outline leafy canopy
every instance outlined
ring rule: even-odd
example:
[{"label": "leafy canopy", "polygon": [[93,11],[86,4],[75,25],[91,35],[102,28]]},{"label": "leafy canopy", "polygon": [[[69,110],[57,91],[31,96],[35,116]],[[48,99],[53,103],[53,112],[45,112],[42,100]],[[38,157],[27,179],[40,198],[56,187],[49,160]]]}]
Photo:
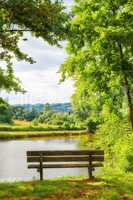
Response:
[{"label": "leafy canopy", "polygon": [[[99,113],[100,115],[107,119],[110,113],[113,112],[121,116],[124,102],[131,101],[131,95],[133,87],[133,78],[132,80],[133,72],[133,7],[132,0],[75,0],[72,12],[72,19],[70,22],[70,28],[69,41],[67,47],[67,51],[69,55],[65,62],[61,67],[62,79],[69,77],[75,80],[75,94],[73,98],[74,104],[77,106],[78,101],[84,102],[83,99],[87,100],[87,106],[90,105],[95,114]],[[130,107],[132,106],[132,102],[128,102]]]},{"label": "leafy canopy", "polygon": [[[52,0],[12,0],[0,0],[0,58],[1,62],[0,71],[0,88],[8,90],[8,91],[13,90],[18,91],[22,89],[19,83],[19,80],[14,77],[12,65],[12,61],[15,57],[19,61],[24,60],[32,64],[34,62],[33,59],[19,49],[18,43],[21,38],[23,38],[24,32],[29,31],[31,32],[33,36],[37,37],[41,37],[51,45],[58,45],[58,41],[65,39],[66,25],[67,15],[64,10],[64,8],[61,1],[59,0],[52,1]],[[3,63],[6,64],[6,67],[3,67]]]}]

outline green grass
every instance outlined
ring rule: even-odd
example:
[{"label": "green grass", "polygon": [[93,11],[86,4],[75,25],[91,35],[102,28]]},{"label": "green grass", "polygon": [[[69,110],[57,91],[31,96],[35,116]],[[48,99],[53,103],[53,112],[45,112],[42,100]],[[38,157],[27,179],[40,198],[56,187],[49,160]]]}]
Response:
[{"label": "green grass", "polygon": [[15,139],[19,138],[34,137],[54,136],[63,136],[84,134],[87,131],[76,128],[74,129],[69,129],[67,130],[63,128],[55,126],[51,126],[46,124],[33,125],[32,122],[23,121],[19,120],[15,120],[13,124],[0,124],[0,139]]},{"label": "green grass", "polygon": [[0,139],[19,139],[24,138],[37,137],[41,137],[56,136],[64,136],[79,135],[85,134],[85,131],[71,130],[60,130],[58,131],[54,130],[51,130],[47,131],[0,131]]},{"label": "green grass", "polygon": [[77,135],[81,135],[86,133],[86,131],[85,130],[77,129],[79,128],[71,129],[67,130],[60,127],[47,125],[48,124],[40,124],[37,126],[33,125],[32,122],[23,121],[19,120],[16,120],[12,125],[10,124],[0,124],[0,139],[12,139],[32,137],[37,137],[54,136],[62,136]]},{"label": "green grass", "polygon": [[133,200],[133,176],[127,176],[124,178],[120,178],[119,176],[119,180],[115,179],[115,182],[113,179],[109,181],[105,179],[100,181],[93,181],[93,182],[86,179],[80,178],[81,179],[76,178],[72,179],[68,178],[53,180],[48,180],[40,182],[40,181],[25,182],[7,183],[0,183],[0,198],[1,200],[8,199],[13,200],[17,199],[31,200],[36,199],[40,200],[43,199],[50,200],[48,199],[59,200],[75,200],[73,199],[82,200]]},{"label": "green grass", "polygon": [[[45,126],[37,125],[39,126],[27,125],[12,125],[4,124],[0,124],[0,131],[42,131],[57,130],[55,131],[62,130],[66,130],[65,128],[54,126]],[[75,128],[71,128],[67,130],[70,130],[68,131],[73,130],[80,130],[82,129]]]}]

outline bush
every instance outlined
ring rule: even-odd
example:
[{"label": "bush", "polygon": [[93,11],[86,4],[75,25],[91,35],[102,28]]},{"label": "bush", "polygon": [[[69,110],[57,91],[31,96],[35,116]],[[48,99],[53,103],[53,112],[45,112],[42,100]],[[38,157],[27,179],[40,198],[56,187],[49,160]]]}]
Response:
[{"label": "bush", "polygon": [[129,123],[123,120],[118,119],[116,116],[112,116],[108,122],[107,120],[104,124],[100,125],[99,129],[97,131],[97,137],[96,142],[99,147],[105,150],[106,156],[106,167],[110,167],[112,169],[116,170],[129,171],[133,170],[133,145],[132,140],[133,142],[133,136],[132,131],[130,127]]},{"label": "bush", "polygon": [[44,111],[43,113],[39,113],[41,114],[36,118],[34,120],[35,123],[37,124],[41,123],[39,124],[46,124],[52,126],[50,125],[54,126],[58,126],[58,128],[69,129],[74,129],[76,126],[76,124],[73,114],[66,113],[62,112],[55,112],[51,110],[47,110],[49,111]]},{"label": "bush", "polygon": [[88,133],[95,133],[98,125],[99,123],[96,121],[90,120],[87,124],[87,129]]}]

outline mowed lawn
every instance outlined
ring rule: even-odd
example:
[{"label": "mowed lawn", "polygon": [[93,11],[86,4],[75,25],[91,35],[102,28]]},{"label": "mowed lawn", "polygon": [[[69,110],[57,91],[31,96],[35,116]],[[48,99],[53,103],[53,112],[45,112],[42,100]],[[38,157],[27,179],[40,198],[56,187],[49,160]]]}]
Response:
[{"label": "mowed lawn", "polygon": [[0,186],[0,199],[3,200],[43,200],[41,199],[50,200],[133,200],[133,184],[132,180],[128,180],[122,179],[123,180],[106,181],[108,180],[91,181],[87,179],[74,179],[66,178],[64,179],[52,180],[48,180],[40,182],[40,181],[27,182],[5,183],[1,183]]}]

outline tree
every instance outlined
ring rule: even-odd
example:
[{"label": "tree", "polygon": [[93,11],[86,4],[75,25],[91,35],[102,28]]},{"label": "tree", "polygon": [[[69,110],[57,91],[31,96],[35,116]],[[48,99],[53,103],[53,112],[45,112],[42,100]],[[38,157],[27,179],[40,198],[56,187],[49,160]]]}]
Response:
[{"label": "tree", "polygon": [[42,124],[48,125],[52,127],[69,129],[74,128],[76,128],[76,122],[75,117],[72,113],[70,114],[66,112],[56,112],[50,108],[51,109],[47,109],[45,110],[44,108],[44,111],[38,114],[34,120],[34,123],[37,124],[39,123]]},{"label": "tree", "polygon": [[45,113],[53,111],[52,108],[51,108],[49,103],[46,103],[44,107],[44,112],[47,112]]},{"label": "tree", "polygon": [[12,121],[12,109],[10,105],[5,101],[1,98],[0,99],[0,122],[3,123],[11,123]]},{"label": "tree", "polygon": [[22,120],[26,119],[25,118],[25,115],[26,111],[24,107],[21,105],[14,105],[16,106],[12,106],[13,119]]},{"label": "tree", "polygon": [[25,105],[16,105],[12,106],[12,113],[13,119],[21,120],[25,120],[30,121],[34,120],[35,116],[36,118],[38,114],[38,111],[33,107],[30,109],[29,109],[25,107],[23,106]]},{"label": "tree", "polygon": [[61,67],[62,79],[69,77],[73,78],[75,81],[76,92],[82,84],[83,90],[87,91],[88,102],[93,109],[97,110],[98,105],[99,114],[104,116],[106,119],[112,112],[121,117],[124,102],[126,102],[129,110],[129,116],[132,128],[133,130],[133,104],[132,100],[133,84],[133,11],[133,7],[132,0],[99,0],[75,0],[75,4],[72,11],[72,18],[70,22],[70,26],[69,41],[67,47],[67,51],[69,56]]},{"label": "tree", "polygon": [[60,0],[54,0],[56,1],[48,0],[8,0],[0,0],[0,60],[2,61],[1,65],[6,62],[6,68],[1,66],[0,69],[0,89],[4,89],[9,91],[13,90],[18,91],[23,91],[20,84],[20,81],[14,76],[12,60],[15,58],[20,61],[20,60],[24,60],[32,64],[34,62],[33,59],[19,49],[18,43],[20,39],[27,39],[23,38],[24,32],[29,31],[31,32],[33,36],[37,37],[41,37],[51,45],[59,45],[57,42],[65,38],[66,23],[67,15],[64,11],[64,8]]}]

